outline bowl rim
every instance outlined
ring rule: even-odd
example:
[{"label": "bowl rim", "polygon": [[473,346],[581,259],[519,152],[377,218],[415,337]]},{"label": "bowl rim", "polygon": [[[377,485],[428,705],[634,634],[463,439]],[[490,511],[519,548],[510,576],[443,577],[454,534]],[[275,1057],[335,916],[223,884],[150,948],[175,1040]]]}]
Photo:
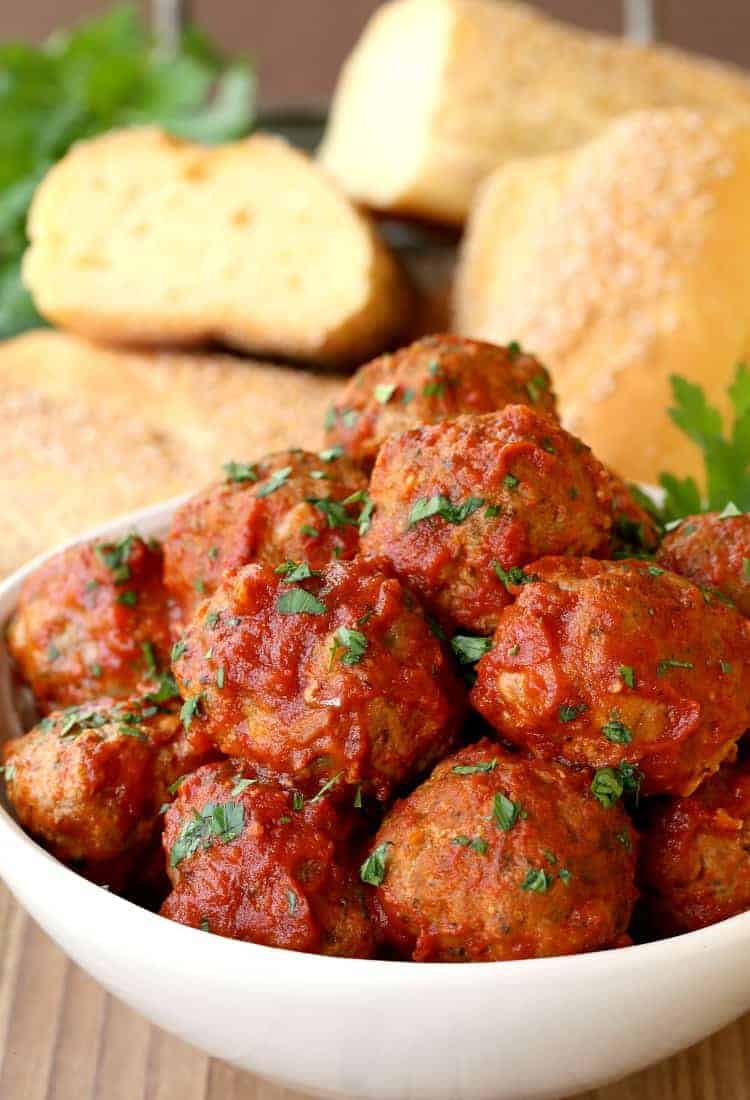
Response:
[{"label": "bowl rim", "polygon": [[[90,912],[93,917],[118,924],[125,919],[142,927],[142,934],[169,939],[177,945],[182,937],[188,950],[222,957],[235,970],[288,964],[295,967],[298,977],[310,976],[324,968],[328,980],[356,967],[357,978],[374,982],[411,976],[407,981],[431,984],[459,981],[461,976],[472,972],[474,981],[497,981],[503,974],[515,981],[520,973],[529,974],[532,966],[540,979],[546,969],[559,978],[561,969],[575,968],[583,981],[603,970],[630,968],[636,957],[643,963],[665,961],[661,956],[671,956],[672,965],[714,948],[726,949],[750,938],[750,910],[701,929],[645,943],[576,954],[524,959],[449,964],[437,962],[416,963],[404,960],[364,959],[306,953],[218,936],[174,922],[90,882],[50,854],[23,829],[0,802],[0,876],[14,893],[13,874],[5,871],[17,858],[24,871],[17,877],[43,882],[46,892],[58,882],[63,890],[74,893],[80,899],[73,912]],[[165,527],[176,508],[193,494],[185,493],[117,517],[89,529],[37,555],[0,581],[0,629],[4,626],[24,579],[44,562],[65,549],[96,538],[117,536],[121,531],[146,526]],[[9,709],[7,658],[4,640],[0,640],[0,690],[0,744],[3,740],[4,711]]]}]

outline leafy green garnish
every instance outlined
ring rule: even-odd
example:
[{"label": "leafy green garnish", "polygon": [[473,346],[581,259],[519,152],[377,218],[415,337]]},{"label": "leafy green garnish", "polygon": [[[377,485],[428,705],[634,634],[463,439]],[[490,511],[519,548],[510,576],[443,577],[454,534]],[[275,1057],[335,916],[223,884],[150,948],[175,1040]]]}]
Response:
[{"label": "leafy green garnish", "polygon": [[630,666],[620,665],[618,669],[618,674],[626,685],[631,688],[634,688],[635,684],[635,676],[634,669]]},{"label": "leafy green garnish", "polygon": [[633,738],[632,732],[622,721],[613,716],[602,728],[602,733],[605,738],[612,743],[619,744],[627,744],[631,742]]},{"label": "leafy green garnish", "polygon": [[275,573],[284,577],[284,583],[293,584],[310,578],[314,576],[320,576],[320,570],[312,570],[307,561],[297,562],[290,560],[281,564],[274,569]]},{"label": "leafy green garnish", "polygon": [[487,853],[488,849],[488,845],[486,841],[480,837],[472,838],[462,835],[454,837],[452,843],[457,846],[468,847],[475,852],[483,855]]},{"label": "leafy green garnish", "polygon": [[375,848],[361,865],[360,872],[360,877],[363,882],[375,886],[381,885],[385,878],[388,858],[388,849],[392,846],[392,842],[386,841]]},{"label": "leafy green garnish", "polygon": [[539,578],[538,574],[527,573],[520,566],[513,566],[506,571],[499,562],[493,561],[492,566],[495,573],[500,581],[509,589],[511,585],[518,586],[537,582]]},{"label": "leafy green garnish", "polygon": [[346,666],[352,666],[359,663],[366,654],[368,647],[368,640],[362,632],[342,625],[334,634],[333,658],[341,651],[341,663]]},{"label": "leafy green garnish", "polygon": [[327,611],[326,605],[314,595],[299,587],[293,587],[278,597],[276,607],[279,614],[296,614],[300,613],[323,614]]},{"label": "leafy green garnish", "polygon": [[705,471],[706,493],[703,497],[695,478],[679,478],[667,473],[661,474],[660,483],[666,494],[661,517],[667,522],[705,511],[720,511],[731,503],[734,507],[733,515],[750,511],[750,367],[740,362],[728,392],[733,410],[733,420],[726,435],[721,413],[708,402],[701,387],[677,375],[670,377],[674,404],[669,410],[670,419],[701,449]]},{"label": "leafy green garnish", "polygon": [[397,388],[395,383],[382,383],[375,386],[374,391],[374,395],[377,402],[382,405],[387,404]]},{"label": "leafy green garnish", "polygon": [[484,773],[488,773],[494,770],[497,766],[498,761],[496,757],[490,761],[469,765],[455,765],[451,770],[454,774],[461,775],[468,775]]},{"label": "leafy green garnish", "polygon": [[492,818],[497,827],[506,832],[511,830],[521,816],[525,816],[520,803],[515,802],[502,793],[498,792],[494,795],[493,804],[493,811]]},{"label": "leafy green garnish", "polygon": [[256,491],[257,498],[263,498],[273,493],[283,486],[292,472],[292,466],[286,466],[274,472]]},{"label": "leafy green garnish", "polygon": [[530,868],[527,872],[521,884],[521,888],[528,892],[545,893],[551,884],[553,880],[543,868]]},{"label": "leafy green garnish", "polygon": [[476,662],[492,648],[492,636],[481,636],[455,635],[450,642],[451,648],[461,664],[472,664]]},{"label": "leafy green garnish", "polygon": [[236,839],[241,833],[244,827],[244,804],[232,801],[221,803],[207,803],[201,811],[194,811],[193,818],[183,826],[170,853],[170,863],[173,868],[185,859],[191,856],[202,846],[207,849],[213,842],[228,843]]},{"label": "leafy green garnish", "polygon": [[257,472],[252,464],[229,461],[223,465],[222,469],[225,473],[227,482],[243,483],[244,482],[257,482],[258,478]]},{"label": "leafy green garnish", "polygon": [[587,704],[582,703],[580,704],[565,704],[560,707],[558,712],[559,720],[564,723],[572,722],[587,710]]},{"label": "leafy green garnish", "polygon": [[252,123],[253,73],[247,61],[228,62],[208,39],[194,29],[187,29],[173,54],[158,50],[133,5],[126,4],[52,36],[39,47],[19,42],[0,44],[0,307],[0,339],[42,323],[20,279],[20,258],[26,246],[26,215],[33,192],[45,173],[77,141],[126,125],[154,123],[181,137],[209,143],[234,139],[247,133]]},{"label": "leafy green garnish", "polygon": [[437,515],[453,525],[460,525],[479,508],[485,503],[483,499],[471,496],[462,503],[455,505],[442,493],[428,498],[420,498],[415,502],[410,511],[408,523],[409,528],[417,523]]}]

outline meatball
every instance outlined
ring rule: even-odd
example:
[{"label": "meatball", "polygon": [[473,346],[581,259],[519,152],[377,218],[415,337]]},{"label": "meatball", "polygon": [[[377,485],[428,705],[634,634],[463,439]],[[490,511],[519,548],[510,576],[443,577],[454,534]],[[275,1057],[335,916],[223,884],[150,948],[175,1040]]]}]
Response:
[{"label": "meatball", "polygon": [[525,585],[516,588],[517,601],[502,613],[490,650],[479,660],[472,703],[502,737],[539,755],[597,767],[640,769],[645,793],[689,794],[726,759],[733,757],[736,742],[750,723],[750,698],[743,687],[750,675],[750,625],[737,613],[690,582],[646,561],[600,562],[589,559],[543,559],[529,567]]},{"label": "meatball", "polygon": [[227,937],[299,951],[349,957],[369,957],[372,953],[372,935],[359,884],[342,847],[346,831],[328,797],[307,800],[270,778],[262,778],[240,760],[204,766],[182,783],[177,798],[166,814],[163,844],[173,889],[161,909],[162,915],[178,922]]},{"label": "meatball", "polygon": [[750,908],[750,761],[745,760],[735,765],[722,768],[689,797],[669,801],[654,807],[646,823],[641,874],[645,911],[651,931],[666,936],[700,928],[735,915]]},{"label": "meatball", "polygon": [[276,567],[288,560],[305,559],[316,570],[334,558],[351,559],[358,551],[360,522],[368,523],[367,482],[362,472],[336,450],[316,454],[295,450],[276,454],[254,465],[227,463],[225,480],[189,499],[176,511],[165,545],[165,583],[181,611],[182,620],[187,623],[202,599],[214,592],[224,574],[256,560]]},{"label": "meatball", "polygon": [[195,720],[226,755],[239,757],[305,784],[362,785],[365,792],[386,799],[392,787],[415,775],[449,750],[464,710],[464,696],[439,641],[432,633],[411,594],[376,561],[359,559],[348,563],[332,563],[319,573],[302,562],[284,577],[265,565],[253,564],[228,577],[195,618],[175,651],[174,672]]},{"label": "meatball", "polygon": [[723,516],[716,513],[690,516],[665,537],[657,558],[663,566],[690,579],[700,586],[720,591],[731,600],[743,615],[750,617],[750,514]]},{"label": "meatball", "polygon": [[381,934],[404,956],[419,961],[491,961],[578,953],[617,945],[626,931],[634,901],[635,833],[621,807],[604,808],[590,791],[590,773],[573,771],[560,764],[514,756],[485,739],[438,764],[430,778],[388,813],[374,839],[372,852],[361,868],[363,880],[377,886],[371,905]]},{"label": "meatball", "polygon": [[436,335],[423,338],[392,354],[384,355],[361,367],[346,386],[340,399],[328,412],[326,426],[328,445],[338,445],[368,469],[374,462],[379,448],[387,437],[421,424],[431,424],[463,414],[474,414],[498,410],[509,404],[533,405],[556,419],[556,402],[547,370],[532,356],[524,353],[517,344],[501,347],[455,335]]},{"label": "meatball", "polygon": [[146,696],[124,701],[102,700],[52,713],[27,734],[6,744],[4,752],[7,795],[21,824],[61,860],[78,866],[95,880],[111,882],[112,863],[145,853],[157,830],[161,805],[169,799],[169,788],[181,775],[196,768],[212,755],[206,747],[184,733],[176,705],[151,702]]},{"label": "meatball", "polygon": [[168,664],[170,645],[167,594],[162,582],[163,557],[160,545],[154,540],[145,541],[134,533],[114,542],[93,542],[74,546],[50,558],[26,579],[7,633],[8,648],[23,678],[31,687],[41,710],[83,703],[98,697],[125,698],[137,692],[140,682]]},{"label": "meatball", "polygon": [[364,552],[389,558],[397,574],[418,591],[429,608],[442,622],[485,634],[493,630],[501,610],[509,602],[508,585],[526,564],[546,554],[602,554],[608,551],[613,520],[610,475],[582,443],[544,416],[524,406],[514,405],[496,413],[461,418],[411,430],[388,440],[381,449],[372,476],[370,491],[375,505],[372,525],[363,539]]}]

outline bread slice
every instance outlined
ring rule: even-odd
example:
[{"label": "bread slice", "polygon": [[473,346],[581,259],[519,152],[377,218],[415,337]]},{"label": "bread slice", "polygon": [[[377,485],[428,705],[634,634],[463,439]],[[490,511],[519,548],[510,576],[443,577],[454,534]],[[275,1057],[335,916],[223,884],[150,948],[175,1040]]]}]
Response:
[{"label": "bread slice", "polygon": [[3,516],[3,536],[0,542],[0,576],[27,558],[98,523],[178,493],[194,491],[221,476],[221,464],[230,460],[253,461],[266,453],[291,446],[322,447],[324,414],[341,389],[340,379],[226,356],[132,353],[107,349],[62,332],[39,330],[0,344],[0,465],[0,512]]},{"label": "bread slice", "polygon": [[487,0],[396,0],[378,7],[341,73],[319,159],[355,199],[378,209],[396,211],[452,223],[463,223],[478,182],[507,158],[560,151],[589,140],[614,116],[639,108],[684,105],[716,109],[736,118],[750,119],[750,81],[736,69],[665,48],[648,48],[561,24],[525,5]]},{"label": "bread slice", "polygon": [[737,362],[750,352],[750,130],[681,110],[637,113],[614,122],[599,138],[575,152],[512,162],[497,170],[483,185],[467,230],[457,278],[454,322],[458,330],[473,337],[505,343],[515,339],[541,359],[551,370],[564,424],[591,445],[599,458],[629,478],[651,482],[662,471],[699,474],[699,450],[674,427],[666,411],[671,400],[670,375],[676,373],[704,387],[713,402],[727,410],[727,390]]},{"label": "bread slice", "polygon": [[262,135],[211,149],[179,141],[154,128],[121,130],[75,146],[47,175],[34,197],[29,222],[30,246],[24,261],[24,278],[42,315],[60,325],[97,340],[121,344],[196,345],[214,340],[246,351],[331,364],[361,360],[389,345],[403,325],[410,301],[397,265],[368,222],[314,163],[277,138]]}]

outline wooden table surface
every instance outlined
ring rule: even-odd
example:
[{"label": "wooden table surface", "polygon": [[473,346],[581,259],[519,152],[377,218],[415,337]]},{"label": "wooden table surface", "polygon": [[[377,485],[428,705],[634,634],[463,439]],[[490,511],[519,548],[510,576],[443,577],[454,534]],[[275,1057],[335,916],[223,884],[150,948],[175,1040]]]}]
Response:
[{"label": "wooden table surface", "polygon": [[[0,1100],[294,1100],[295,1095],[216,1062],[165,1034],[106,993],[71,962],[20,909],[0,883]],[[97,433],[106,422],[107,457],[128,456],[128,478],[113,478],[107,502],[99,502],[96,520],[167,495],[153,477],[152,434],[144,428],[142,439],[133,436],[134,414],[118,420],[126,394],[109,384],[94,392],[89,380],[82,389],[79,364],[74,369],[48,335],[0,356],[0,469],[15,468],[16,486],[0,478],[0,510],[5,515],[18,513],[21,487],[28,516],[34,516],[34,498],[28,499],[29,485],[43,498],[49,498],[52,473],[66,485],[65,507],[55,513],[51,499],[46,505],[47,525],[39,530],[6,521],[0,531],[0,560],[7,569],[20,563],[20,558],[72,535],[91,523],[92,487],[96,469],[81,464],[79,439],[93,439],[86,422],[96,420]],[[269,441],[265,374],[248,371],[241,380],[256,415],[248,416],[248,403],[237,401],[237,372],[208,373],[205,363],[170,365],[173,397],[192,407],[199,400],[205,424],[200,450],[185,454],[194,444],[194,430],[179,440],[184,475],[208,480],[226,457],[254,457],[256,448],[290,445],[280,432],[299,435],[303,412],[330,399],[330,385],[306,376],[279,376],[273,386],[285,385],[285,402],[299,405],[300,415],[288,415]],[[592,1100],[750,1100],[750,1015],[692,1050],[619,1084],[588,1095]],[[39,436],[39,416],[52,425],[69,423],[71,398],[75,400],[77,421],[58,441]],[[101,366],[123,386],[131,371],[142,387],[139,363],[122,360],[116,372],[107,358]],[[118,443],[118,424],[127,421],[127,441]],[[37,446],[20,449],[19,440],[33,436]],[[156,441],[170,456],[170,437]],[[168,483],[169,492],[198,487]],[[45,362],[43,375],[33,372],[38,360]],[[185,425],[185,408],[179,404],[179,425]],[[138,470],[149,472],[138,483]]]}]

